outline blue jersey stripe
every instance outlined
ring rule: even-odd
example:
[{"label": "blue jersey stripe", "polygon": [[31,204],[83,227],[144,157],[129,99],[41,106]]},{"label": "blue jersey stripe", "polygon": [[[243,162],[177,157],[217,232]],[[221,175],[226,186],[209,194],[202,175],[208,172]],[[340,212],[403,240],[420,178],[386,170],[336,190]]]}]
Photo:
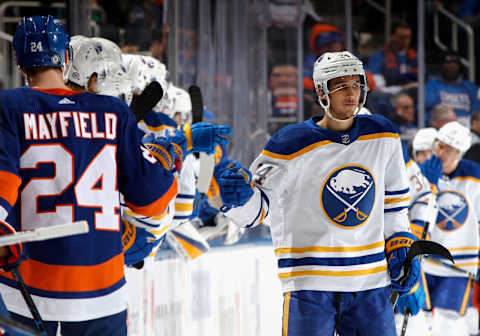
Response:
[{"label": "blue jersey stripe", "polygon": [[408,209],[408,206],[403,206],[405,207],[399,207],[387,209],[384,209],[385,214],[386,213],[389,212],[393,212],[400,211],[404,209]]},{"label": "blue jersey stripe", "polygon": [[385,191],[385,195],[395,195],[404,194],[408,192],[409,192],[409,188],[406,188],[406,189],[394,191]]},{"label": "blue jersey stripe", "polygon": [[385,259],[385,252],[381,252],[375,254],[363,256],[346,258],[343,257],[325,258],[308,257],[302,258],[283,258],[278,260],[278,267],[281,268],[289,267],[306,266],[314,265],[323,266],[345,266],[366,264],[381,261]]}]

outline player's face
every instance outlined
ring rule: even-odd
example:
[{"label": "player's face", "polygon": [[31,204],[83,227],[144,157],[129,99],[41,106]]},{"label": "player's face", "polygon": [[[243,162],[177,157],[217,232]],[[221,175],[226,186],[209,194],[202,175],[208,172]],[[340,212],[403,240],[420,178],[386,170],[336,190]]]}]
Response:
[{"label": "player's face", "polygon": [[361,83],[359,75],[349,75],[332,79],[329,83],[329,93],[331,108],[331,112],[334,117],[341,120],[345,120],[351,118],[357,107],[358,107],[359,101],[363,86]]},{"label": "player's face", "polygon": [[439,157],[443,164],[442,173],[450,173],[454,167],[456,163],[461,157],[461,155],[459,151],[451,146],[444,143],[440,141],[435,141],[433,152]]},{"label": "player's face", "polygon": [[416,152],[415,156],[415,160],[417,163],[421,163],[429,159],[431,159],[430,158],[432,154],[432,150],[420,150]]}]

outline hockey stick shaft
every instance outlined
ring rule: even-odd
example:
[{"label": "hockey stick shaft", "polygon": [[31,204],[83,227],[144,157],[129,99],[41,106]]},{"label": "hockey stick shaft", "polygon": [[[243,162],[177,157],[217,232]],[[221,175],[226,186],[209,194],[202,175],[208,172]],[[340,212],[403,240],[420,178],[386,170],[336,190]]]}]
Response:
[{"label": "hockey stick shaft", "polygon": [[87,221],[83,220],[71,223],[56,225],[48,227],[37,228],[33,230],[18,232],[0,237],[0,247],[19,243],[37,241],[63,237],[80,234],[88,233],[89,229]]},{"label": "hockey stick shaft", "polygon": [[425,258],[427,261],[435,263],[435,264],[443,266],[457,272],[465,274],[468,278],[472,280],[472,281],[479,282],[480,280],[478,275],[463,269],[451,264],[446,263],[439,259],[434,257],[429,256]]},{"label": "hockey stick shaft", "polygon": [[17,286],[21,293],[31,313],[35,323],[36,327],[41,331],[42,335],[48,336],[47,328],[39,313],[37,308],[32,298],[27,289],[22,277],[19,272],[17,266],[11,270],[11,272],[17,285]]}]

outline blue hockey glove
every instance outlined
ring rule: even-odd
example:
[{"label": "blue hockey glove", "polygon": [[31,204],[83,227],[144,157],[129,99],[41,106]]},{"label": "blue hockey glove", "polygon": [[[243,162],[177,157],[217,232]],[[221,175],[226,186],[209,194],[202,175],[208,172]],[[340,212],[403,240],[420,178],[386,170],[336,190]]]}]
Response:
[{"label": "blue hockey glove", "polygon": [[173,134],[168,133],[167,135],[158,137],[151,133],[143,137],[142,142],[144,145],[159,162],[166,169],[171,171],[175,169],[178,172],[180,172],[184,157],[184,153],[186,152],[187,140],[181,131],[175,130]]},{"label": "blue hockey glove", "polygon": [[423,306],[426,300],[425,292],[420,280],[412,289],[408,294],[399,297],[396,304],[395,309],[396,312],[403,314],[408,310],[412,315],[416,315],[420,310]]},{"label": "blue hockey glove", "polygon": [[215,167],[214,176],[219,186],[220,194],[223,204],[221,211],[226,212],[233,207],[244,205],[250,198],[253,194],[253,188],[252,175],[250,171],[242,166],[237,160],[226,160]]},{"label": "blue hockey glove", "polygon": [[[1,268],[8,272],[10,270],[16,267],[20,264],[22,255],[23,247],[22,243],[15,244],[4,246],[4,256],[0,257],[0,268]],[[15,229],[10,225],[6,222],[0,220],[0,235],[7,235],[11,234],[16,233]]]},{"label": "blue hockey glove", "polygon": [[417,282],[420,275],[420,264],[417,258],[414,258],[411,263],[408,274],[404,274],[404,262],[406,259],[408,251],[412,243],[418,239],[412,234],[408,232],[398,232],[388,237],[385,243],[385,251],[388,264],[388,268],[392,282],[392,289],[396,291],[401,295],[402,295],[410,291]]},{"label": "blue hockey glove", "polygon": [[182,129],[187,139],[187,150],[193,152],[204,152],[208,154],[214,153],[218,144],[224,144],[226,145],[230,142],[223,136],[232,134],[232,130],[229,126],[223,125],[219,126],[204,122],[199,122],[192,125],[186,124],[182,125]]},{"label": "blue hockey glove", "polygon": [[436,185],[438,181],[442,174],[443,163],[436,155],[432,155],[430,159],[423,162],[419,164],[420,169],[422,173],[427,179],[429,182]]},{"label": "blue hockey glove", "polygon": [[137,227],[122,218],[122,243],[124,254],[124,261],[125,265],[130,266],[137,264],[149,255],[155,247],[159,244],[161,239],[158,239],[152,234],[143,228]]}]

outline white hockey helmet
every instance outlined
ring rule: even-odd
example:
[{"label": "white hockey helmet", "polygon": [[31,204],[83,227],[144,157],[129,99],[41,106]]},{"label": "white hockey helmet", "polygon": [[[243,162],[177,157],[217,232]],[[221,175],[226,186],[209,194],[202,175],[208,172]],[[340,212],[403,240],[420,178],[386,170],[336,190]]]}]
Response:
[{"label": "white hockey helmet", "polygon": [[470,148],[471,144],[471,134],[469,129],[456,121],[453,121],[446,124],[439,129],[436,136],[436,139],[458,150],[462,155]]},{"label": "white hockey helmet", "polygon": [[95,45],[95,46],[105,60],[107,62],[112,63],[117,66],[122,64],[122,55],[120,47],[114,42],[107,39],[98,37],[95,37],[90,39]]},{"label": "white hockey helmet", "polygon": [[423,128],[417,131],[413,140],[412,145],[413,152],[425,150],[432,150],[433,148],[433,144],[435,140],[437,135],[437,131],[436,129],[432,127],[427,127],[429,128]]},{"label": "white hockey helmet", "polygon": [[147,62],[145,56],[133,54],[123,54],[123,65],[126,71],[132,82],[133,95],[140,95],[149,83],[151,75],[148,73],[149,63],[153,69],[153,65],[151,62]]},{"label": "white hockey helmet", "polygon": [[189,93],[185,90],[170,84],[162,99],[158,105],[157,111],[167,114],[170,118],[175,119],[176,114],[180,114],[182,122],[192,122],[192,105]]},{"label": "white hockey helmet", "polygon": [[365,102],[368,89],[368,85],[366,75],[363,68],[363,64],[358,58],[348,51],[344,51],[340,52],[326,52],[315,61],[313,73],[313,79],[317,93],[323,93],[325,96],[326,104],[319,94],[318,102],[330,117],[335,120],[339,120],[332,116],[329,110],[330,106],[328,83],[331,79],[351,75],[359,75],[361,81],[364,86],[363,97],[360,97],[360,101],[354,116],[359,113]]},{"label": "white hockey helmet", "polygon": [[133,98],[132,87],[132,82],[130,78],[127,74],[124,68],[120,65],[115,67],[110,70],[107,77],[99,81],[98,84],[99,93],[105,95],[113,96],[122,99],[127,105],[131,104]]},{"label": "white hockey helmet", "polygon": [[64,74],[64,78],[67,83],[69,81],[87,89],[87,87],[89,80],[93,74],[97,74],[98,79],[106,77],[107,65],[92,41],[84,36],[78,35],[73,37],[72,38],[70,44],[73,53],[72,60],[68,63]]}]

